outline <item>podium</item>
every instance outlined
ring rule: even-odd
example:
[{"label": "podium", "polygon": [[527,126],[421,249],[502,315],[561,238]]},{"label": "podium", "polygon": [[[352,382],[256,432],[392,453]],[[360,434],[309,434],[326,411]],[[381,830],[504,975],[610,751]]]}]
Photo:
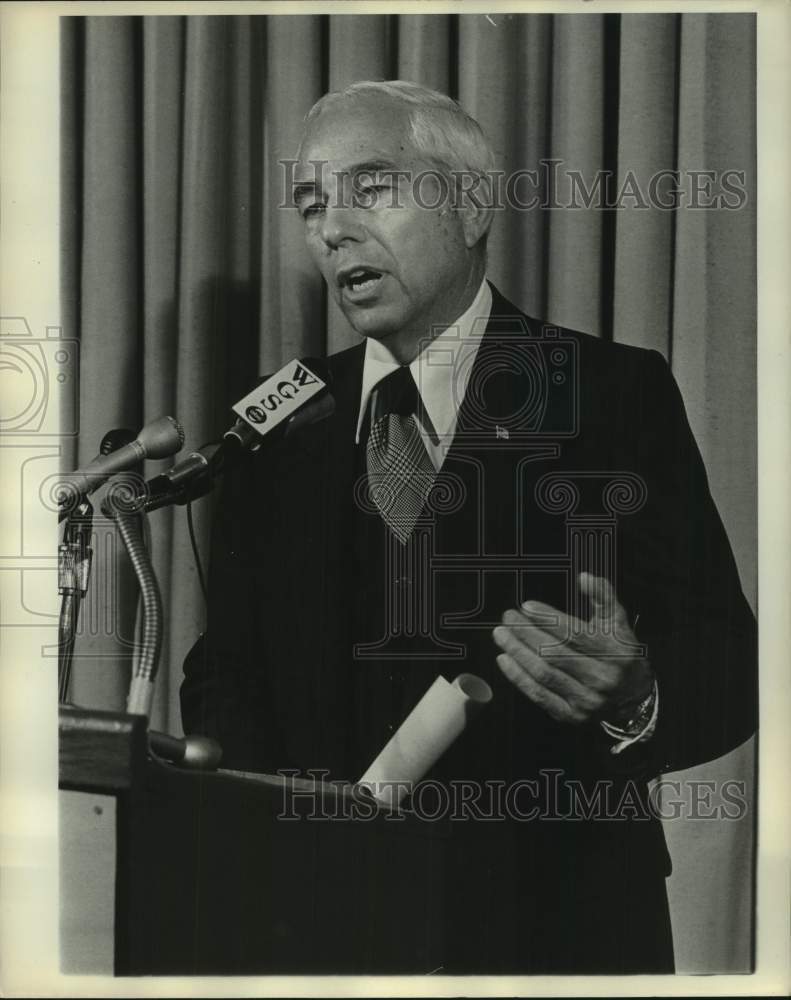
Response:
[{"label": "podium", "polygon": [[116,975],[311,974],[426,974],[443,969],[450,930],[445,899],[445,860],[448,826],[379,808],[349,786],[229,771],[191,772],[149,756],[143,717],[61,707],[60,715],[60,786],[64,794],[75,791],[107,796],[114,805],[114,886],[106,886],[114,916],[114,971]]}]

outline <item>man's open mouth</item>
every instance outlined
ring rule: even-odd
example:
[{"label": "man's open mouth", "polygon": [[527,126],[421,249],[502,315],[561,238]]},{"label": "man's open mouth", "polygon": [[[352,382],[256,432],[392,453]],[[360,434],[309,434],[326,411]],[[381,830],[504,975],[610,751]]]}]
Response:
[{"label": "man's open mouth", "polygon": [[341,276],[340,282],[342,287],[346,288],[353,292],[358,292],[373,288],[382,276],[381,272],[369,268],[361,267],[348,272]]}]

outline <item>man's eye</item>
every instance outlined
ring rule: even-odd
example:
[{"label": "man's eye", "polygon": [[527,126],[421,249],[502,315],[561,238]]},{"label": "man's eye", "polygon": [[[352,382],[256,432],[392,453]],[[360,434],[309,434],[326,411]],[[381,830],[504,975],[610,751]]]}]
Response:
[{"label": "man's eye", "polygon": [[362,185],[358,187],[356,193],[358,203],[364,206],[370,205],[381,195],[391,190],[391,185],[387,183],[381,183],[377,184],[372,184]]},{"label": "man's eye", "polygon": [[315,202],[302,207],[301,206],[300,213],[306,220],[307,218],[314,217],[324,211],[325,205],[322,203]]}]

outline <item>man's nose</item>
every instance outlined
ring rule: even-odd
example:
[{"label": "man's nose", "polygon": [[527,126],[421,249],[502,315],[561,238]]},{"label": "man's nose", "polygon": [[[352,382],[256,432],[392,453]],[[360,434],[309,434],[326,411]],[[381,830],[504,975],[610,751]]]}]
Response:
[{"label": "man's nose", "polygon": [[335,249],[347,242],[362,242],[365,238],[365,230],[358,216],[359,210],[352,207],[327,205],[322,218],[321,233],[322,239],[329,248]]}]

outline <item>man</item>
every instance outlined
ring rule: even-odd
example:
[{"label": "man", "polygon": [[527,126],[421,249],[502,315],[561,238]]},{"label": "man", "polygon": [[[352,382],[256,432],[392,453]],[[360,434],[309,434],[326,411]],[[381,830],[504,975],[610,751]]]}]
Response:
[{"label": "man", "polygon": [[752,733],[756,711],[754,626],[677,389],[660,355],[545,326],[526,316],[486,281],[486,240],[493,219],[487,182],[494,161],[478,125],[444,95],[399,81],[359,84],[322,99],[309,114],[293,181],[309,250],[331,293],[364,343],[328,359],[337,410],[329,421],[303,430],[291,446],[228,475],[215,532],[208,633],[187,658],[182,699],[185,730],[215,734],[224,747],[224,766],[250,770],[323,769],[333,778],[355,781],[440,672],[450,679],[466,669],[481,676],[493,688],[493,700],[427,777],[466,793],[468,806],[445,846],[445,972],[663,972],[674,968],[664,880],[670,868],[659,823],[648,809],[646,781],[660,772],[717,757]]}]

